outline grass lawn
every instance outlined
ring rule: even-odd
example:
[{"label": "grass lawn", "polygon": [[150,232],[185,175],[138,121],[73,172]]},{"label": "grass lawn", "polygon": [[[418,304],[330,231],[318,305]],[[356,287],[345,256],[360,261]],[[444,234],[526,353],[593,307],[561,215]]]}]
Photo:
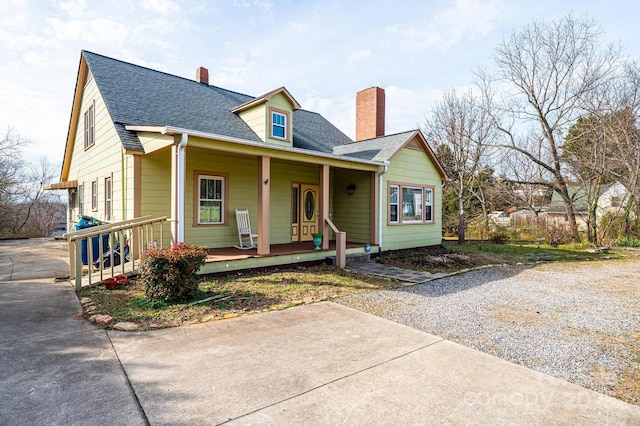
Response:
[{"label": "grass lawn", "polygon": [[443,243],[444,249],[426,247],[422,248],[401,250],[385,253],[378,261],[382,263],[413,270],[425,271],[433,273],[441,272],[445,273],[485,265],[528,263],[540,261],[577,261],[610,259],[625,257],[624,253],[620,251],[613,251],[609,253],[589,253],[584,246],[570,244],[553,247],[548,245],[525,242],[510,242],[503,244],[498,244],[491,242],[468,242],[464,244],[449,241]]},{"label": "grass lawn", "polygon": [[[201,282],[199,294],[189,303],[166,304],[162,303],[150,303],[146,300],[142,283],[137,279],[124,286],[119,286],[114,290],[107,290],[102,286],[83,289],[79,294],[82,299],[86,317],[97,313],[111,315],[114,319],[113,323],[123,321],[137,323],[142,330],[161,328],[204,322],[247,314],[287,308],[303,304],[313,303],[358,293],[397,287],[399,282],[383,278],[362,276],[328,266],[317,266],[257,274],[239,274],[227,277],[207,278]],[[207,302],[192,304],[210,298]]]}]

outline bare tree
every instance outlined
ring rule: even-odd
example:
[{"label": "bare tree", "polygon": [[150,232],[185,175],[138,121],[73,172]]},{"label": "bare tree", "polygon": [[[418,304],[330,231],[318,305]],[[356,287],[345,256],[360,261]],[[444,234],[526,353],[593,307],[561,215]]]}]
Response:
[{"label": "bare tree", "polygon": [[[37,165],[30,165],[24,168],[21,181],[15,185],[16,189],[16,195],[14,198],[14,214],[11,232],[14,236],[21,234],[26,225],[31,221],[35,221],[48,220],[48,218],[37,217],[33,217],[34,211],[39,210],[40,204],[49,203],[55,200],[56,196],[50,192],[45,192],[44,186],[52,181],[56,175],[56,170],[43,156]],[[35,228],[42,228],[38,224]]]},{"label": "bare tree", "polygon": [[21,149],[29,142],[22,138],[11,128],[7,128],[2,136],[0,136],[0,217],[5,217],[8,213],[7,209],[11,206],[18,194],[19,188],[18,188],[21,178],[21,174],[24,164],[21,155]]},{"label": "bare tree", "polygon": [[[441,101],[436,102],[430,119],[426,120],[424,129],[427,136],[436,146],[436,151],[445,151],[449,153],[445,162],[448,174],[451,178],[451,184],[458,201],[458,242],[462,244],[465,240],[465,218],[467,203],[470,197],[474,196],[472,189],[477,180],[487,146],[493,134],[492,122],[486,108],[481,105],[479,100],[470,91],[461,96],[457,95],[454,89],[444,94]],[[483,194],[476,192],[475,196],[485,201]],[[484,212],[487,217],[485,203]]]},{"label": "bare tree", "polygon": [[628,191],[628,196],[624,204],[624,215],[626,226],[625,232],[628,237],[630,233],[629,224],[630,214],[640,199],[640,128],[638,120],[640,113],[640,65],[636,62],[628,62],[625,66],[624,74],[614,80],[600,91],[591,106],[593,113],[597,118],[601,132],[608,150],[605,165],[607,172],[614,179],[623,184]]},{"label": "bare tree", "polygon": [[[559,20],[552,22],[534,22],[521,30],[513,33],[497,47],[494,58],[497,71],[493,76],[478,71],[479,84],[486,96],[493,101],[493,118],[504,139],[500,146],[511,151],[512,155],[535,164],[537,171],[535,179],[513,179],[516,183],[548,187],[559,194],[564,203],[572,237],[578,239],[578,229],[561,150],[565,133],[578,117],[586,113],[584,99],[608,82],[615,73],[621,49],[616,45],[601,46],[601,31],[595,20],[588,17],[577,18],[570,14]],[[491,95],[497,87],[502,95],[498,98]]]},{"label": "bare tree", "polygon": [[24,161],[22,157],[22,151],[29,142],[9,128],[0,139],[0,235],[7,236],[44,236],[50,234],[55,223],[64,219],[64,213],[60,219],[60,210],[61,200],[58,194],[44,191],[43,187],[54,179],[56,175],[56,169],[43,158],[36,164],[31,164]]}]

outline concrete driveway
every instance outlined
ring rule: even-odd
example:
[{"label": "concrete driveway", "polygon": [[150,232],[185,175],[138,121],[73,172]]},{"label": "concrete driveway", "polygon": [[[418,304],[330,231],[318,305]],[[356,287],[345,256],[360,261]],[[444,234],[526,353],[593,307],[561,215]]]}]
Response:
[{"label": "concrete driveway", "polygon": [[50,239],[0,241],[0,425],[68,425],[91,424],[134,425],[146,422],[106,333],[83,320],[73,319],[83,311],[72,287],[68,282],[54,282],[53,278],[68,275],[65,243]]},{"label": "concrete driveway", "polygon": [[[640,424],[640,408],[399,324],[329,302],[198,325],[139,333],[97,330],[85,322],[72,319],[81,309],[69,284],[25,279],[0,282],[0,366],[0,424],[143,424],[147,420],[154,424],[399,424]],[[7,274],[7,244],[0,241],[0,273]]]}]

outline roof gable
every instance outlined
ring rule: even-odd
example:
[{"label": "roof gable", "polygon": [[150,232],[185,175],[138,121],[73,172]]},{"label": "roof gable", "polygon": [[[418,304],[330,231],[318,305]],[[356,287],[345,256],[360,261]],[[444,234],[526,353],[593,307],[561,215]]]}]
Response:
[{"label": "roof gable", "polygon": [[275,96],[273,95],[282,94],[286,98],[291,105],[292,110],[296,110],[302,108],[286,88],[284,86],[267,93],[263,95],[252,99],[232,109],[231,112],[236,113],[252,108],[255,106],[265,103],[271,100]]},{"label": "roof gable", "polygon": [[389,161],[403,148],[415,149],[424,151],[437,169],[443,180],[448,179],[444,169],[431,149],[419,129],[406,132],[384,136],[334,147],[333,152],[338,155],[343,155],[357,158],[384,162]]}]

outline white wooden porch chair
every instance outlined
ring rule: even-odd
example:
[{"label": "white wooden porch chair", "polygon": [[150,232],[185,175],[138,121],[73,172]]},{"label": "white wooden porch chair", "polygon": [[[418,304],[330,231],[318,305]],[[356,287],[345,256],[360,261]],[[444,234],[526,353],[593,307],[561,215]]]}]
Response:
[{"label": "white wooden porch chair", "polygon": [[257,242],[258,234],[252,231],[249,218],[249,214],[248,210],[240,210],[236,209],[235,211],[237,224],[239,241],[239,245],[233,246],[236,248],[245,250],[249,249],[256,248]]}]

